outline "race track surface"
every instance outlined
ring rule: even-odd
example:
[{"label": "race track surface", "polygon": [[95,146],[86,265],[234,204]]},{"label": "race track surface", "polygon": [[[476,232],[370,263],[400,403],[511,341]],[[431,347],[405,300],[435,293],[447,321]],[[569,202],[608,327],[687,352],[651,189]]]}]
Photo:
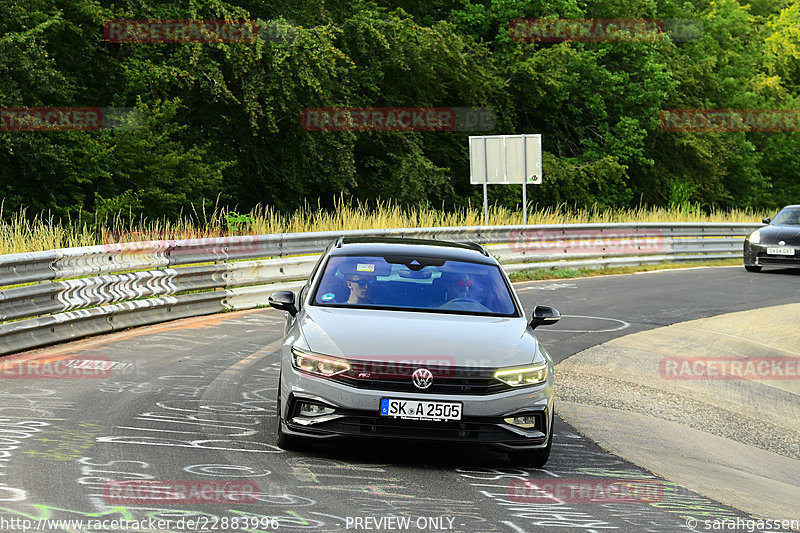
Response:
[{"label": "race track surface", "polygon": [[[340,441],[300,453],[282,451],[275,446],[275,404],[279,349],[283,328],[283,314],[271,309],[181,321],[5,358],[6,363],[34,358],[42,362],[59,358],[114,362],[109,375],[86,379],[0,378],[0,531],[21,531],[21,520],[37,518],[87,520],[113,519],[144,520],[136,531],[239,531],[359,531],[400,529],[410,531],[680,531],[688,524],[704,531],[703,521],[747,516],[663,480],[604,451],[558,419],[551,462],[543,470],[512,468],[504,455],[480,448],[420,445],[379,441]],[[556,326],[536,330],[556,362],[582,350],[629,333],[703,317],[800,301],[800,277],[790,270],[750,274],[739,268],[707,268],[632,275],[524,283],[516,286],[528,312],[536,304],[554,305],[566,317]],[[258,484],[257,502],[202,503],[117,502],[105,484],[124,480],[245,481]],[[526,480],[557,485],[577,478],[598,487],[617,479],[646,479],[659,490],[652,501],[620,501],[608,496],[606,503],[590,503],[578,496],[560,502],[529,489]],[[84,524],[69,527],[41,526],[40,531],[100,531]],[[189,517],[200,520],[190,527],[178,520]],[[388,515],[410,520],[386,521]]]}]

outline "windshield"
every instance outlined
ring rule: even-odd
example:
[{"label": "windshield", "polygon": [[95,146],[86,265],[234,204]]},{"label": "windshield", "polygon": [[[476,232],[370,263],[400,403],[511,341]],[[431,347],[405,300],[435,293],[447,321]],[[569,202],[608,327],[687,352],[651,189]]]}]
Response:
[{"label": "windshield", "polygon": [[773,225],[800,225],[800,207],[794,207],[792,208],[786,208],[777,214],[772,222]]},{"label": "windshield", "polygon": [[498,266],[476,263],[421,257],[399,256],[334,256],[329,259],[313,300],[315,305],[334,307],[352,307],[389,309],[499,316],[518,316],[517,309],[508,287]]}]

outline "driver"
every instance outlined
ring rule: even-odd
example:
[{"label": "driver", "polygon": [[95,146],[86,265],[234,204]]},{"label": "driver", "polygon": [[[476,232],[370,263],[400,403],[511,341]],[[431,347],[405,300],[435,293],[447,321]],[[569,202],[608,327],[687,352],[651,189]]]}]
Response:
[{"label": "driver", "polygon": [[466,298],[472,285],[472,280],[470,279],[468,274],[450,274],[445,279],[445,301],[449,301],[458,298]]},{"label": "driver", "polygon": [[375,280],[371,277],[359,275],[352,275],[347,278],[346,285],[351,292],[347,301],[348,304],[365,304],[370,303],[369,298],[369,294],[370,288]]}]

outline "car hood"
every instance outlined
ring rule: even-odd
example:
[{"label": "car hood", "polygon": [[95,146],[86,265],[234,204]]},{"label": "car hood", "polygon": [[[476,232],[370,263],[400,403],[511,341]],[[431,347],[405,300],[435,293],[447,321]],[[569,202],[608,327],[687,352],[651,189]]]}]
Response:
[{"label": "car hood", "polygon": [[481,317],[464,315],[361,309],[331,308],[307,306],[300,319],[299,326],[309,349],[314,352],[354,359],[368,360],[409,361],[425,364],[442,363],[456,366],[489,367],[524,365],[544,358],[539,352],[536,338],[528,331],[526,318]]},{"label": "car hood", "polygon": [[761,238],[761,244],[776,244],[780,241],[784,241],[788,245],[800,245],[800,226],[787,226],[789,225],[774,226],[770,225],[760,229],[759,231]]}]

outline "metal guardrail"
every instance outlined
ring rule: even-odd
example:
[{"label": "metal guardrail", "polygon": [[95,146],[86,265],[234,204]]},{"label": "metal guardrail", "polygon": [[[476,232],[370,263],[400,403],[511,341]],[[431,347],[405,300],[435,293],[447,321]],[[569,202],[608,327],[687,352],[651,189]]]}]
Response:
[{"label": "metal guardrail", "polygon": [[36,252],[0,255],[0,287],[10,287],[0,290],[0,355],[102,333],[175,319],[266,305],[270,292],[296,287],[308,276],[320,253],[338,236],[353,237],[384,236],[482,243],[510,271],[558,266],[597,267],[740,257],[743,237],[761,226],[757,224],[693,223],[612,224],[422,228],[260,235],[218,238],[121,243]]}]

